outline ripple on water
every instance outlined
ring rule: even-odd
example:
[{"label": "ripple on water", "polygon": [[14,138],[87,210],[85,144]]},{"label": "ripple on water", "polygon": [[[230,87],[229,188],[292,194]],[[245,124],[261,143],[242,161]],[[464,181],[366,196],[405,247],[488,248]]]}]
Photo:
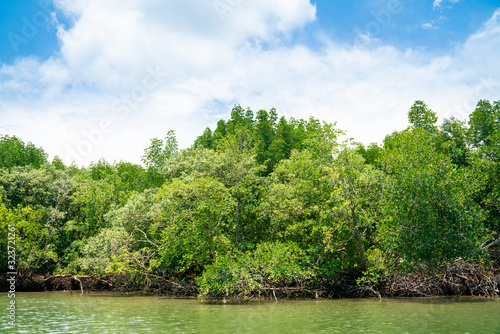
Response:
[{"label": "ripple on water", "polygon": [[[195,300],[180,300],[152,297],[85,295],[66,293],[18,293],[16,297],[16,327],[7,333],[185,333],[379,333],[500,333],[500,300],[475,298],[397,299],[385,299],[381,302],[374,300],[329,300],[321,301],[259,302],[237,305],[207,305]],[[0,319],[0,328],[7,328],[7,317]],[[1,295],[3,300],[7,295]]]}]

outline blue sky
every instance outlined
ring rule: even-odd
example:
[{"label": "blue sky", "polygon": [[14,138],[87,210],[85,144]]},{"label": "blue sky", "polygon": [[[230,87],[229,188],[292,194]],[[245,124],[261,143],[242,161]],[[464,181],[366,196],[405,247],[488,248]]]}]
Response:
[{"label": "blue sky", "polygon": [[373,32],[378,32],[375,37],[402,49],[410,48],[417,49],[422,48],[430,52],[445,53],[456,45],[465,41],[469,35],[481,27],[483,23],[491,17],[493,13],[500,5],[500,1],[459,1],[455,3],[444,1],[437,7],[433,5],[433,1],[412,0],[408,1],[393,1],[395,15],[390,12],[391,1],[317,1],[318,28],[330,33],[333,39],[350,42],[356,40],[356,31]]},{"label": "blue sky", "polygon": [[[300,39],[313,47],[317,42],[314,37],[318,30],[326,34],[335,41],[355,44],[359,41],[357,36],[360,31],[375,33],[375,37],[398,48],[424,49],[430,53],[445,53],[457,45],[464,42],[470,34],[479,29],[492,15],[494,11],[500,7],[500,0],[483,1],[460,1],[456,2],[444,1],[437,7],[433,5],[434,1],[375,1],[371,0],[347,1],[320,0],[315,2],[317,9],[316,21],[308,26],[300,35]],[[70,27],[72,23],[48,0],[26,0],[22,1],[0,1],[0,33],[1,39],[0,62],[5,63],[13,63],[16,58],[34,55],[42,59],[47,59],[51,56],[58,53],[59,47],[56,28],[53,23],[51,13],[58,13],[57,18],[60,24]],[[24,19],[34,25],[37,31],[33,37],[23,35]],[[395,15],[389,11],[391,5],[397,8]],[[47,24],[41,26],[43,18]],[[22,38],[18,40],[12,33]],[[38,13],[43,13],[39,16],[34,16]]]},{"label": "blue sky", "polygon": [[188,147],[205,126],[214,126],[219,118],[228,117],[231,106],[237,103],[255,110],[276,107],[282,115],[297,117],[314,117],[336,123],[351,136],[364,143],[381,142],[386,134],[406,127],[406,113],[414,100],[423,99],[442,118],[454,116],[465,120],[479,98],[498,100],[500,69],[497,59],[500,48],[500,1],[434,0],[317,1],[299,0],[208,0],[162,1],[27,0],[0,2],[0,134],[16,135],[45,148],[52,158],[57,155],[67,161],[85,164],[100,159],[138,161],[150,138],[163,136],[170,129],[176,129],[181,146]]},{"label": "blue sky", "polygon": [[[29,1],[0,1],[0,30],[1,42],[0,61],[3,63],[13,63],[16,58],[35,55],[45,60],[58,50],[57,31],[51,23],[52,19],[51,12],[54,11],[54,6],[49,2],[43,3],[41,7],[37,1],[27,0]],[[26,24],[26,20],[37,29],[31,32],[27,27],[23,34],[23,28]]]}]

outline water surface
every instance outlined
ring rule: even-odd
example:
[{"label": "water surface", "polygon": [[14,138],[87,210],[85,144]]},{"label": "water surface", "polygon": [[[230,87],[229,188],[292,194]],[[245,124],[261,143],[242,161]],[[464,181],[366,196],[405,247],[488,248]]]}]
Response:
[{"label": "water surface", "polygon": [[71,293],[16,293],[16,328],[7,327],[6,306],[8,301],[7,294],[0,294],[2,310],[0,324],[0,333],[121,333],[125,334],[140,333],[500,333],[500,300],[479,298],[384,299],[380,302],[376,300],[341,300],[258,302],[218,305],[206,304],[194,299],[176,299],[134,296],[98,295]]}]

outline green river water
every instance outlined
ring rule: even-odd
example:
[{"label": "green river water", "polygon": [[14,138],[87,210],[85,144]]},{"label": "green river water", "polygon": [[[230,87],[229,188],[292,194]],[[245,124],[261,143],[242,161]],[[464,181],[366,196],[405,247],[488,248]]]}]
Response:
[{"label": "green river water", "polygon": [[71,293],[16,293],[16,327],[8,327],[7,307],[9,300],[6,293],[2,293],[0,333],[121,333],[125,334],[140,333],[500,333],[500,300],[481,298],[384,299],[380,302],[376,300],[331,300],[307,301],[252,302],[244,304],[206,304],[194,299],[177,299],[131,296],[94,295]]}]

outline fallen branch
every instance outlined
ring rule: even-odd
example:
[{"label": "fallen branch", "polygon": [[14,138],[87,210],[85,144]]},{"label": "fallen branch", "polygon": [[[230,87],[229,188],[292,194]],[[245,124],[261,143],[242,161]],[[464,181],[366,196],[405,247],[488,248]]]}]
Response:
[{"label": "fallen branch", "polygon": [[492,246],[496,245],[496,244],[500,243],[500,238],[498,238],[498,239],[492,242],[486,246],[480,248],[483,250],[485,250]]}]

